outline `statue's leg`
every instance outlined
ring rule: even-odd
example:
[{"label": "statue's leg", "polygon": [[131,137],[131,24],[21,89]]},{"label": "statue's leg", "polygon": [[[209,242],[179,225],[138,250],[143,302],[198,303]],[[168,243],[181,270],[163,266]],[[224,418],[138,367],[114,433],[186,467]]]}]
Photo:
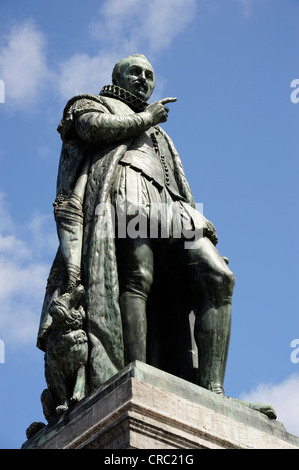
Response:
[{"label": "statue's leg", "polygon": [[194,331],[194,336],[198,350],[198,385],[220,394],[224,394],[224,379],[229,345],[231,325],[231,302],[235,278],[233,274],[213,244],[206,237],[200,241],[199,247],[195,249],[183,250],[193,295],[196,317]]},{"label": "statue's leg", "polygon": [[68,398],[69,394],[69,388],[67,383],[67,379],[65,371],[57,371],[53,373],[53,377],[58,397],[59,397],[59,404],[56,408],[56,414],[58,415],[63,413],[67,410],[69,406],[69,402]]},{"label": "statue's leg", "polygon": [[75,384],[72,397],[71,398],[71,403],[75,403],[81,400],[85,395],[86,374],[86,371],[85,364],[80,364],[77,371],[76,372],[76,377]]},{"label": "statue's leg", "polygon": [[132,239],[121,240],[117,247],[120,284],[120,299],[119,301],[122,317],[125,357],[125,363],[127,364],[135,360],[146,362],[146,336],[147,332],[146,305],[147,299],[153,280],[153,254],[150,241],[149,239],[136,238]]}]

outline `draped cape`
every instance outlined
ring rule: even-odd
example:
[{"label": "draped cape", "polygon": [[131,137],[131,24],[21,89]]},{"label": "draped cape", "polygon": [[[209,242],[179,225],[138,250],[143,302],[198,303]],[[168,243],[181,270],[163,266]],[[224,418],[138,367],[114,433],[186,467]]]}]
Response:
[{"label": "draped cape", "polygon": [[[57,196],[70,197],[80,175],[85,172],[86,184],[82,189],[83,213],[83,237],[81,246],[77,247],[81,263],[81,277],[85,290],[86,331],[89,341],[88,390],[90,391],[99,386],[124,367],[124,358],[122,326],[119,304],[119,291],[115,241],[113,237],[103,236],[103,231],[108,229],[101,221],[101,216],[97,214],[97,208],[100,203],[109,203],[111,189],[116,167],[133,140],[131,139],[108,145],[101,143],[97,145],[88,143],[78,138],[74,130],[74,122],[77,115],[101,109],[101,112],[114,113],[114,99],[97,95],[78,95],[71,99],[66,106],[58,129],[63,141],[60,158],[57,183]],[[45,350],[48,331],[51,321],[49,306],[52,300],[64,293],[65,277],[65,263],[59,245],[49,276],[41,316],[37,341],[37,345],[41,350]],[[180,193],[188,203],[194,207],[194,200],[179,156],[172,141],[162,129],[157,127],[167,142],[173,160],[174,172]],[[127,104],[121,103],[122,109],[128,108]],[[153,365],[159,365],[158,361],[152,360]]]}]

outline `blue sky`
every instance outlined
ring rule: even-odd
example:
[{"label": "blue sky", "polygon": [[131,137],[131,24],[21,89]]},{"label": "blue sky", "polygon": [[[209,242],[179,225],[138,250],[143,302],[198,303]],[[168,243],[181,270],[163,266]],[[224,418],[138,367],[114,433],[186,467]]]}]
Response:
[{"label": "blue sky", "polygon": [[218,249],[229,261],[237,280],[233,300],[232,334],[225,385],[228,396],[273,403],[288,432],[299,435],[299,349],[298,298],[298,143],[299,105],[295,88],[291,88],[291,81],[299,79],[298,0],[127,0],[87,1],[54,0],[50,2],[33,0],[0,2],[0,79],[6,91],[0,102],[0,305],[0,344],[6,355],[0,359],[0,448],[19,448],[26,439],[25,430],[32,421],[44,421],[39,396],[45,387],[42,352],[34,346],[49,268],[58,246],[52,210],[61,142],[56,128],[67,100],[78,92],[98,93],[103,85],[111,83],[111,70],[116,61],[131,53],[144,52],[155,68],[157,83],[154,99],[175,95],[179,101],[170,104],[169,120],[162,126],[172,138],[179,152],[196,201],[203,204],[205,216],[216,225],[219,240]]}]

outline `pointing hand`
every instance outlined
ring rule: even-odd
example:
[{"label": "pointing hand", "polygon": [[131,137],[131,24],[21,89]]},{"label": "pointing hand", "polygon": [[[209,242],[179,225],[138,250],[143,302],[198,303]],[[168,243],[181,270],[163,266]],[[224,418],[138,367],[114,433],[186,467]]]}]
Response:
[{"label": "pointing hand", "polygon": [[148,105],[146,109],[146,112],[150,113],[152,118],[153,124],[154,125],[167,121],[169,109],[168,107],[164,106],[165,104],[177,101],[177,98],[172,97],[168,97],[158,101],[156,101]]}]

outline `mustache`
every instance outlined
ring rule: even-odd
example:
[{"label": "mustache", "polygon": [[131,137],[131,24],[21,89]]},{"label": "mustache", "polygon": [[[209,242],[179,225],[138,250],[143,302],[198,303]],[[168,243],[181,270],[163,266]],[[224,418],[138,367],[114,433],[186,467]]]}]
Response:
[{"label": "mustache", "polygon": [[141,79],[138,79],[133,82],[136,85],[142,85],[146,90],[148,89],[148,85],[145,80]]}]

